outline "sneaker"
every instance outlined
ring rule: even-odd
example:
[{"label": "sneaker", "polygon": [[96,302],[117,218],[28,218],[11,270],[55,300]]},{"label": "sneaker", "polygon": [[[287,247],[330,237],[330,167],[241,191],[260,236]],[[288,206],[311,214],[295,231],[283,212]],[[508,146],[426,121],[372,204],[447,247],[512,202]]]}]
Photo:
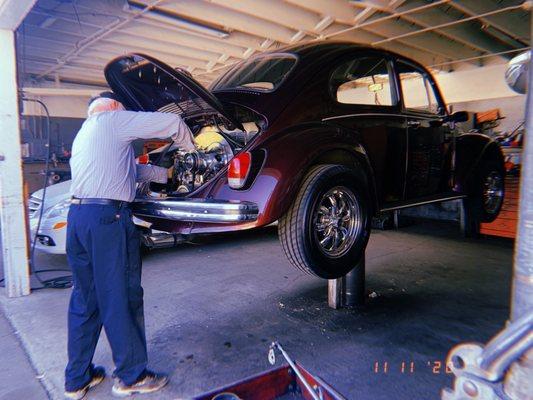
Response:
[{"label": "sneaker", "polygon": [[127,385],[118,378],[115,378],[115,381],[112,390],[113,395],[121,397],[129,396],[135,394],[142,394],[154,392],[160,390],[168,383],[169,379],[167,375],[161,374],[157,374],[148,370],[138,381],[131,385]]},{"label": "sneaker", "polygon": [[106,375],[104,367],[95,367],[93,370],[91,379],[86,385],[79,389],[74,391],[69,391],[65,390],[64,395],[66,399],[80,400],[84,398],[89,389],[93,388],[99,384],[104,380]]}]

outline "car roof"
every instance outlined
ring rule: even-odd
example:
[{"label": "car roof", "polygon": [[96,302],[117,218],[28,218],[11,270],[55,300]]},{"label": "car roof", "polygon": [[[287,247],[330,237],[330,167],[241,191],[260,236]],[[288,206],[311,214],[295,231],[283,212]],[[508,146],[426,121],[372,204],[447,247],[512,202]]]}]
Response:
[{"label": "car roof", "polygon": [[362,45],[357,43],[350,42],[334,41],[312,41],[283,47],[274,52],[284,52],[296,54],[303,56],[310,52],[314,53],[318,51],[329,52],[333,50],[346,50],[355,48],[366,49],[364,48],[371,49],[371,47]]},{"label": "car roof", "polygon": [[362,50],[377,51],[389,54],[395,54],[388,51],[378,48],[352,42],[334,41],[311,41],[305,43],[290,45],[271,51],[263,53],[261,54],[278,53],[287,53],[296,55],[303,58],[309,55],[314,57],[334,52],[336,53],[355,49]]},{"label": "car roof", "polygon": [[293,54],[301,58],[306,58],[310,56],[314,58],[318,58],[323,55],[329,55],[333,53],[342,53],[351,50],[357,50],[377,52],[394,57],[395,59],[406,60],[416,65],[425,69],[421,64],[409,58],[394,52],[380,48],[352,42],[342,41],[311,41],[303,43],[290,45],[256,55],[259,57],[270,54],[283,53]]}]

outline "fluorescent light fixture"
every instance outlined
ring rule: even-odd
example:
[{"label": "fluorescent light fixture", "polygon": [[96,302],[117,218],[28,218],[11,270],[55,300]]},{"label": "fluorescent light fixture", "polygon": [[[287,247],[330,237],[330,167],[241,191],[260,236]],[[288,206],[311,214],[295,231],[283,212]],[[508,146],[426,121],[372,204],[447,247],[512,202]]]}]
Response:
[{"label": "fluorescent light fixture", "polygon": [[57,21],[57,18],[55,17],[49,16],[39,24],[40,29],[41,28],[48,28],[52,25]]},{"label": "fluorescent light fixture", "polygon": [[290,43],[294,43],[299,41],[306,37],[306,33],[303,31],[298,31],[291,37],[290,42]]},{"label": "fluorescent light fixture", "polygon": [[[192,31],[206,35],[219,38],[226,38],[230,35],[228,32],[201,24],[184,18],[169,12],[157,8],[153,8],[142,15],[149,18],[167,23]],[[128,0],[125,6],[125,11],[140,11],[145,9],[146,5],[144,4]]]},{"label": "fluorescent light fixture", "polygon": [[318,22],[314,28],[314,29],[316,32],[320,32],[327,28],[329,26],[334,22],[334,18],[328,15],[329,16],[325,16],[322,20]]}]

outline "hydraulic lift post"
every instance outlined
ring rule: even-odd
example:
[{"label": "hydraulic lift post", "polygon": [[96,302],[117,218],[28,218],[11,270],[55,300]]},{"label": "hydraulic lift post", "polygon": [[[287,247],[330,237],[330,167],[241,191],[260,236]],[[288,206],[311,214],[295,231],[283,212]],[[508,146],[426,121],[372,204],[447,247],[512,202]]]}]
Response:
[{"label": "hydraulic lift post", "polygon": [[363,254],[357,265],[345,276],[338,279],[333,279],[328,281],[328,306],[334,309],[338,309],[343,307],[350,308],[355,308],[364,305],[365,281],[365,254]]}]

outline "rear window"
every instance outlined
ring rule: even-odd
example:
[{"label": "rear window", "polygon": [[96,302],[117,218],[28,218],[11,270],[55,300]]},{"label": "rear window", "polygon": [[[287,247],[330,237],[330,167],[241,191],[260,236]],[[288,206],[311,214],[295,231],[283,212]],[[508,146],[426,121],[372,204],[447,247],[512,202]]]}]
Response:
[{"label": "rear window", "polygon": [[296,57],[288,54],[273,54],[255,58],[248,60],[229,71],[213,84],[211,90],[238,89],[246,89],[262,91],[272,91],[277,89],[289,74],[296,62]]}]

